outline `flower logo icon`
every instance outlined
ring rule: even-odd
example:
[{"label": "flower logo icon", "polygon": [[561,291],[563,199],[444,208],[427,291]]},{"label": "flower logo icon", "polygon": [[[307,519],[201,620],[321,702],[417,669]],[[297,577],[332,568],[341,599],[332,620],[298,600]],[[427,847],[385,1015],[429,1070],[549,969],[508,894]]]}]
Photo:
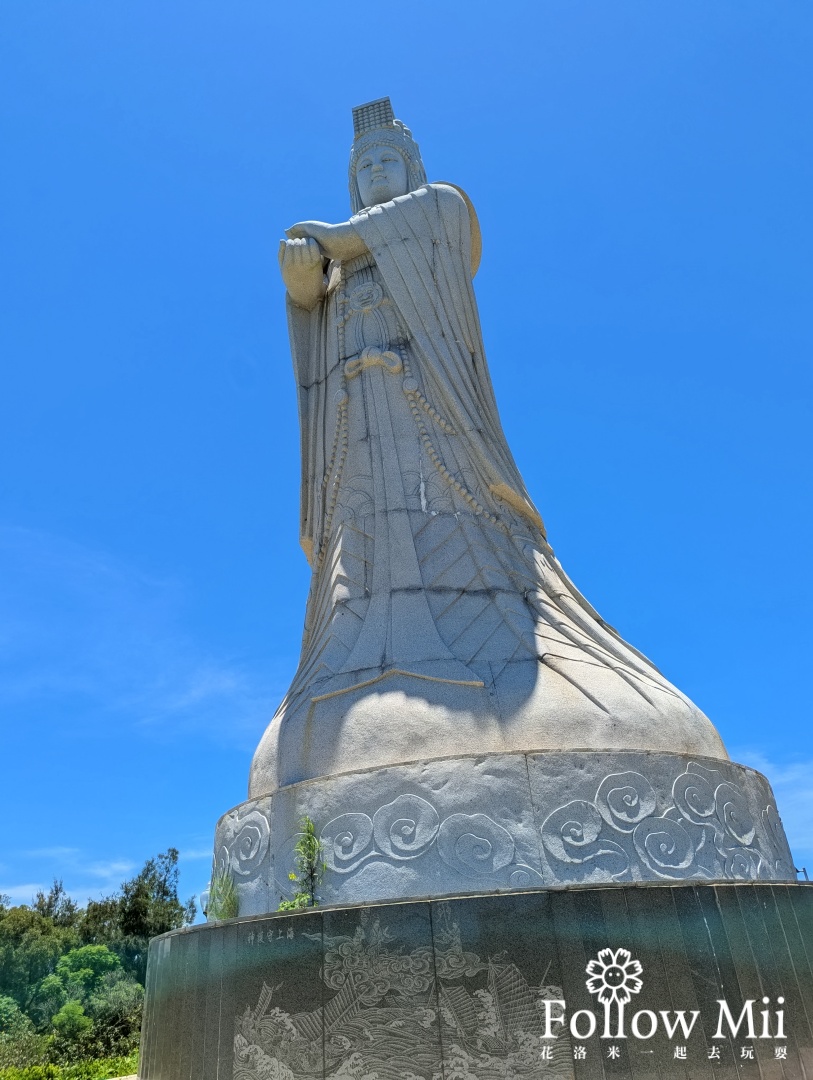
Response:
[{"label": "flower logo icon", "polygon": [[612,950],[608,948],[598,952],[598,959],[592,960],[587,965],[586,972],[590,977],[587,981],[587,988],[591,994],[597,995],[597,999],[603,1003],[627,1003],[632,995],[640,992],[643,984],[639,977],[642,973],[642,966],[639,961],[633,960],[629,951],[625,949]]},{"label": "flower logo icon", "polygon": [[624,1007],[631,999],[632,995],[639,993],[643,985],[640,977],[643,970],[641,963],[633,958],[628,950],[621,948],[614,951],[609,947],[598,952],[598,958],[590,961],[585,970],[589,977],[586,983],[588,991],[596,996],[604,1008],[604,1038],[612,1037],[610,1031],[610,1012],[612,1004],[616,1004],[618,1012],[618,1033],[622,1032]]}]

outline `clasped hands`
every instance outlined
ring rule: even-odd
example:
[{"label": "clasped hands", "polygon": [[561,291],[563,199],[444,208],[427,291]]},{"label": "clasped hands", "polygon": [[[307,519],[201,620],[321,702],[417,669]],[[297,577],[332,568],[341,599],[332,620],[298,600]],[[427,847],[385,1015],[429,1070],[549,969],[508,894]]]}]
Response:
[{"label": "clasped hands", "polygon": [[280,241],[278,256],[283,280],[293,303],[310,311],[325,294],[326,286],[324,272],[328,260],[344,261],[365,253],[366,247],[349,222],[334,225],[315,221],[299,222],[285,231],[287,239]]}]

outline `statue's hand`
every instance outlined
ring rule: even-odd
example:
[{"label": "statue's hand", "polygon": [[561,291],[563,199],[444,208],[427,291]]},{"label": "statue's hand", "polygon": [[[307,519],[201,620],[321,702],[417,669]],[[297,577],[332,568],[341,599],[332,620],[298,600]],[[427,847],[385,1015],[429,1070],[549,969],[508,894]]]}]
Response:
[{"label": "statue's hand", "polygon": [[367,248],[350,223],[331,224],[315,221],[305,221],[294,225],[286,231],[286,235],[293,240],[306,240],[316,242],[325,258],[340,261],[345,261],[366,253]]},{"label": "statue's hand", "polygon": [[316,221],[304,221],[296,224],[286,230],[286,236],[290,239],[311,239],[317,242],[323,249],[328,242],[329,232],[334,228],[330,224]]},{"label": "statue's hand", "polygon": [[318,243],[313,238],[299,238],[280,241],[279,260],[284,279],[287,272],[297,272],[301,270],[311,270],[317,267],[321,269],[323,256]]},{"label": "statue's hand", "polygon": [[312,238],[297,238],[281,241],[278,254],[282,277],[292,301],[299,306],[311,310],[325,294],[325,285],[323,267],[323,255],[318,243]]}]

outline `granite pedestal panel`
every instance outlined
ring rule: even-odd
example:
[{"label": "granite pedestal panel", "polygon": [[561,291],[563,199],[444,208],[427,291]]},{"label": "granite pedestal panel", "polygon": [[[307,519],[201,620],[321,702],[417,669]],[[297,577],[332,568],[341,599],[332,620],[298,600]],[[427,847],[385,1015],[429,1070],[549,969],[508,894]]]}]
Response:
[{"label": "granite pedestal panel", "polygon": [[675,880],[796,881],[793,862],[769,784],[760,773],[727,760],[656,751],[549,751],[534,753],[481,754],[415,762],[324,777],[288,785],[267,796],[245,802],[220,818],[216,831],[214,864],[236,882],[241,917],[277,910],[280,899],[292,896],[293,849],[302,816],[309,815],[319,832],[327,868],[319,890],[322,903],[344,904],[478,892],[487,893],[572,884]]},{"label": "granite pedestal panel", "polygon": [[496,1080],[500,1078],[714,1078],[718,1080],[813,1077],[813,888],[800,884],[650,883],[540,890],[266,915],[189,928],[156,938],[151,945],[139,1076],[144,1080]]}]

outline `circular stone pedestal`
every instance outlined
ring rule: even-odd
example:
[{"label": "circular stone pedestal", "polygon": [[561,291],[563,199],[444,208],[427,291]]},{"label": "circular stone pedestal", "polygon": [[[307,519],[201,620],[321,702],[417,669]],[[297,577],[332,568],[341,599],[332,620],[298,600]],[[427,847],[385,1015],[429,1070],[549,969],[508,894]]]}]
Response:
[{"label": "circular stone pedestal", "polygon": [[327,869],[319,891],[322,903],[343,904],[466,893],[508,891],[574,883],[686,880],[746,880],[795,881],[793,862],[768,781],[760,773],[729,761],[663,752],[623,751],[606,752],[551,751],[461,756],[323,777],[283,787],[271,795],[246,802],[221,817],[216,829],[215,858],[217,869],[230,873],[237,885],[240,916],[274,911],[291,893],[289,874],[294,868],[293,848],[303,815],[310,816],[321,836]]},{"label": "circular stone pedestal", "polygon": [[583,887],[268,915],[176,931],[151,942],[140,1068],[140,1080],[469,1080],[623,1077],[648,1078],[809,1078],[813,1073],[813,888],[800,884],[694,884]]}]

